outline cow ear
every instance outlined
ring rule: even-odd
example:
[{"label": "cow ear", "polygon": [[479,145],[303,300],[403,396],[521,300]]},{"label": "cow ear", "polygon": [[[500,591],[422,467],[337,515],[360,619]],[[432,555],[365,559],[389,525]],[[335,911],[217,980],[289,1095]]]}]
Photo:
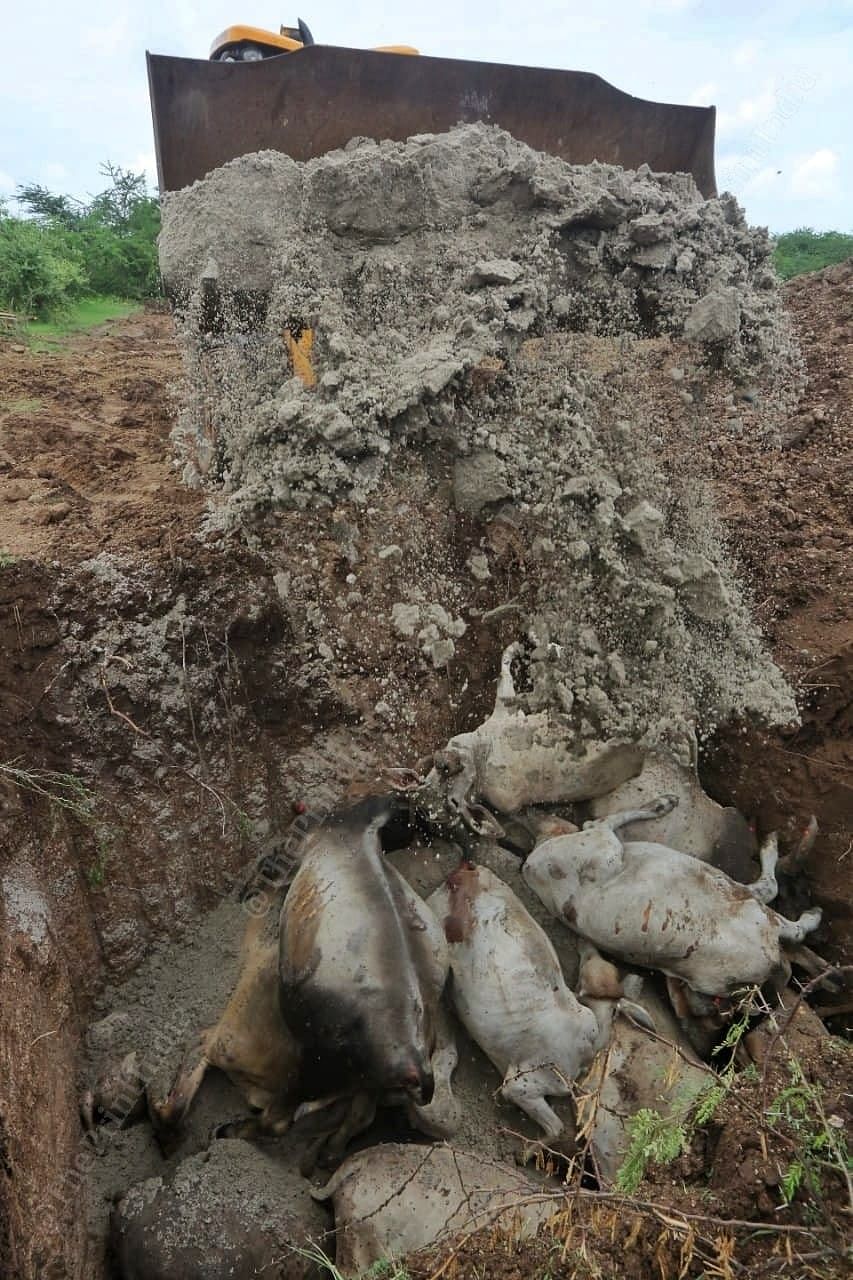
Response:
[{"label": "cow ear", "polygon": [[472,830],[478,835],[497,840],[507,838],[503,827],[485,807],[479,804],[466,804],[464,809],[465,815]]},{"label": "cow ear", "polygon": [[595,999],[618,999],[623,996],[624,992],[617,967],[589,947],[587,954],[582,959],[579,976],[579,994],[585,997]]}]

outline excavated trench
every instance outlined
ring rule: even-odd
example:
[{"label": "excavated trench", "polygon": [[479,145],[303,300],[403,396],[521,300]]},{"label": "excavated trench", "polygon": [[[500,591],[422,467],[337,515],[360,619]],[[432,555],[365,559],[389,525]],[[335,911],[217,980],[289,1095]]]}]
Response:
[{"label": "excavated trench", "polygon": [[[185,1159],[186,1201],[208,1224],[210,1258],[231,1185],[244,1186],[242,1229],[269,1214],[262,1187],[277,1179],[283,1236],[316,1233],[329,1223],[295,1176],[299,1151],[222,1143],[203,1172],[210,1127],[244,1109],[223,1075],[210,1074],[181,1145],[165,1157],[145,1119],[81,1139],[78,1101],[103,1068],[134,1052],[145,1079],[173,1074],[187,1038],[216,1015],[234,980],[245,913],[237,898],[247,875],[299,836],[299,811],[323,812],[352,783],[390,765],[412,766],[490,713],[502,649],[522,640],[528,672],[520,703],[531,715],[546,709],[580,750],[615,739],[685,758],[698,731],[703,779],[711,793],[790,842],[813,811],[822,831],[808,866],[782,888],[789,914],[817,899],[827,916],[816,946],[843,961],[850,900],[842,878],[848,789],[841,731],[849,703],[849,655],[839,642],[827,686],[802,693],[800,661],[776,666],[759,625],[754,575],[746,581],[712,487],[715,463],[737,448],[770,459],[804,382],[762,234],[747,228],[733,200],[702,201],[686,178],[564,165],[479,126],[405,144],[361,145],[303,166],[269,154],[241,159],[166,203],[163,267],[184,289],[178,323],[186,370],[175,434],[185,484],[203,491],[207,508],[168,475],[168,441],[148,464],[140,513],[98,540],[83,510],[95,502],[93,478],[66,478],[65,546],[2,569],[5,728],[2,777],[4,962],[0,1150],[4,1275],[94,1277],[112,1274],[105,1236],[113,1199],[144,1178],[170,1176]],[[461,1032],[459,1147],[506,1160],[529,1125],[493,1096],[498,1076]],[[214,342],[200,302],[208,278],[220,289],[258,287],[269,298],[258,348],[227,315]],[[287,375],[279,335],[296,318],[313,329],[317,388]],[[390,853],[424,895],[452,868],[455,852],[439,847]],[[512,853],[480,847],[478,855],[524,892]],[[573,975],[572,942],[555,931],[568,977]],[[400,1136],[399,1119],[389,1112],[374,1135]],[[732,1217],[764,1212],[745,1192]],[[56,441],[39,418],[45,459]],[[842,616],[822,628],[841,635]]]}]

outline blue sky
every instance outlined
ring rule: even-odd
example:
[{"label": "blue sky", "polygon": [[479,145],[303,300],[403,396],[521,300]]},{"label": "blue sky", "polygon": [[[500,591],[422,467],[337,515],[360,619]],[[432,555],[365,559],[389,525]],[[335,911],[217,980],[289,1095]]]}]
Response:
[{"label": "blue sky", "polygon": [[720,188],[734,190],[752,221],[780,231],[802,225],[853,231],[853,0],[624,0],[526,5],[519,0],[441,0],[393,8],[376,0],[317,0],[312,8],[291,12],[265,0],[147,0],[145,4],[111,0],[32,0],[7,6],[4,67],[0,83],[0,198],[13,195],[17,182],[36,182],[80,196],[100,190],[99,163],[107,160],[155,175],[144,50],[205,57],[212,38],[226,25],[241,21],[273,29],[302,15],[319,42],[360,47],[397,42],[411,43],[427,54],[583,70],[597,73],[627,92],[653,99],[718,106],[717,171]]}]

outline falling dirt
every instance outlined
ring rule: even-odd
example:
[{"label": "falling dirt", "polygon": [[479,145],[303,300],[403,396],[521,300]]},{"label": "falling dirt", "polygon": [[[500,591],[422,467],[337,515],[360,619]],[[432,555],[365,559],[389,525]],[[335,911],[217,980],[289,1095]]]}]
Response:
[{"label": "falling dirt", "polygon": [[[319,520],[316,511],[278,508],[255,525],[211,527],[205,493],[185,486],[173,461],[174,398],[181,366],[169,316],[146,311],[70,341],[53,354],[0,346],[0,955],[0,1271],[9,1277],[101,1280],[108,1198],[134,1181],[169,1169],[143,1121],[99,1153],[81,1141],[77,1103],[100,1054],[160,1043],[165,1071],[188,1035],[214,1011],[233,971],[243,918],[232,891],[257,860],[286,843],[297,805],[322,811],[352,779],[387,763],[410,764],[488,714],[502,647],[517,635],[517,608],[549,553],[524,520],[456,508],[452,455],[433,445],[400,458],[359,510],[344,503]],[[788,836],[815,812],[822,833],[799,877],[783,883],[784,906],[823,905],[827,916],[814,945],[833,959],[849,961],[851,831],[850,356],[852,263],[787,285],[783,298],[801,341],[809,380],[802,401],[781,423],[782,449],[770,448],[749,423],[764,412],[750,384],[735,392],[724,371],[701,369],[679,336],[635,334],[628,345],[608,335],[561,332],[558,352],[536,335],[523,358],[582,366],[600,378],[593,401],[603,415],[629,394],[660,433],[658,465],[674,476],[692,410],[682,393],[704,395],[702,435],[694,440],[692,463],[710,485],[745,597],[776,662],[796,693],[801,725],[779,732],[744,724],[722,730],[703,747],[702,776],[717,799],[735,803],[765,831],[778,825]],[[676,1246],[658,1217],[614,1224],[612,1207],[596,1203],[577,1210],[572,1249],[595,1237],[604,1274],[678,1270]],[[647,1197],[676,1211],[746,1217],[770,1211],[740,1181],[704,1200],[705,1154],[687,1170],[688,1195],[666,1180],[646,1188]],[[506,1247],[478,1241],[459,1257],[458,1275],[576,1274],[552,1242]],[[490,1097],[498,1078],[477,1053],[460,1073],[470,1104],[464,1140],[521,1125]],[[208,1126],[241,1108],[225,1078],[212,1076],[180,1156],[203,1149]],[[706,1167],[724,1171],[754,1104],[747,1098],[720,1116],[719,1150]],[[830,1088],[840,1087],[840,1062],[822,1047],[810,1069]],[[470,372],[472,399],[503,376],[486,362]],[[844,1032],[850,1014],[831,1015],[832,996],[816,998],[834,1032]],[[453,655],[437,666],[428,648],[452,640]],[[738,1168],[754,1159],[742,1140]],[[510,1151],[505,1133],[490,1150]]]}]

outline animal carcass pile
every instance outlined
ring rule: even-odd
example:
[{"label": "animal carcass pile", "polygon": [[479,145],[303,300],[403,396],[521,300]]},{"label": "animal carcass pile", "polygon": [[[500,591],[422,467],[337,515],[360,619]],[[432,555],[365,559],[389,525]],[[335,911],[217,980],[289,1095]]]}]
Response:
[{"label": "animal carcass pile", "polygon": [[[701,1092],[715,1076],[706,1059],[736,1010],[760,1016],[786,987],[793,963],[814,974],[823,964],[802,942],[821,922],[818,909],[791,920],[775,912],[777,836],[761,844],[759,879],[743,884],[718,865],[749,867],[753,836],[737,814],[712,804],[690,771],[660,757],[598,759],[582,774],[551,745],[550,806],[540,805],[537,772],[524,770],[523,711],[513,711],[512,655],[506,653],[496,713],[475,734],[480,769],[468,773],[465,741],[450,742],[425,778],[393,773],[387,792],[350,799],[307,827],[298,858],[265,868],[243,897],[248,920],[236,983],[213,1026],[192,1037],[177,1074],[163,1093],[135,1057],[101,1077],[86,1106],[94,1141],[99,1141],[98,1120],[137,1120],[120,1112],[116,1097],[146,1090],[148,1126],[166,1156],[175,1151],[208,1068],[224,1071],[242,1096],[244,1113],[215,1123],[207,1162],[195,1155],[122,1194],[112,1219],[113,1250],[123,1277],[256,1276],[288,1250],[323,1250],[346,1276],[488,1224],[533,1231],[561,1208],[561,1178],[515,1168],[479,1139],[467,1149],[463,1098],[455,1090],[456,1067],[471,1041],[498,1072],[499,1122],[509,1133],[530,1122],[513,1147],[522,1165],[539,1151],[551,1155],[550,1173],[585,1172],[610,1187],[627,1153],[631,1117],[643,1108],[666,1112]],[[516,791],[510,802],[485,804],[489,759],[505,762],[515,752]],[[583,1115],[583,1140],[575,1142],[574,1106]],[[332,1202],[334,1228],[314,1202]],[[567,981],[574,941],[580,970]]]},{"label": "animal carcass pile", "polygon": [[[822,965],[805,941],[821,920],[811,908],[791,920],[773,910],[778,840],[704,794],[695,769],[701,741],[719,725],[746,720],[784,724],[797,718],[793,694],[766,652],[700,477],[707,411],[725,401],[733,428],[772,436],[799,396],[799,362],[777,296],[766,234],[749,229],[731,197],[704,201],[688,176],[566,164],[481,124],[396,144],[362,141],[303,165],[271,152],[241,158],[165,201],[161,254],[185,349],[188,393],[176,436],[186,482],[210,490],[209,528],[279,556],[275,580],[312,682],[346,701],[367,786],[336,775],[337,802],[303,825],[286,858],[259,865],[253,885],[204,924],[180,961],[170,952],[124,992],[125,1011],[93,1029],[104,1058],[85,1107],[101,1157],[100,1192],[119,1195],[110,1226],[115,1263],[124,1277],[303,1275],[320,1248],[348,1275],[479,1226],[505,1223],[531,1233],[562,1205],[564,1171],[610,1188],[627,1153],[632,1117],[644,1109],[668,1114],[716,1080],[713,1052],[737,1017],[758,1020],[786,989],[793,965],[814,976]],[[182,1061],[150,1053],[146,1040],[152,990],[178,1014]],[[460,733],[434,732],[448,702],[458,712],[469,684],[498,679],[492,714],[463,718]],[[190,963],[205,974],[205,999],[189,998],[181,983]],[[145,1120],[115,1104],[117,1091],[146,1099]],[[249,914],[239,957],[226,946]],[[103,1118],[119,1120],[114,1143],[103,1143]],[[394,541],[378,542],[375,527],[393,520]]]}]

